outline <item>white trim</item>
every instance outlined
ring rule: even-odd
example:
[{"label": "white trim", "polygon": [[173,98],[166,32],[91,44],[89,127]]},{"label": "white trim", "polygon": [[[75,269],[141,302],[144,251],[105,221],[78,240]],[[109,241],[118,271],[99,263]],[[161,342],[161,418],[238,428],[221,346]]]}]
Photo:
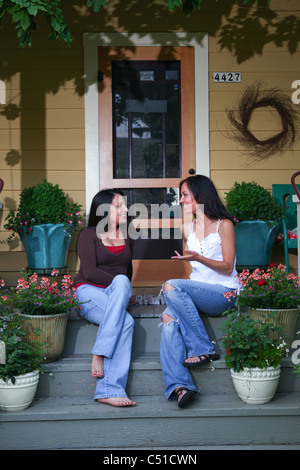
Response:
[{"label": "white trim", "polygon": [[85,90],[85,137],[86,159],[86,209],[89,210],[92,198],[99,190],[99,145],[98,122],[98,84],[97,80],[98,66],[98,46],[153,46],[157,45],[164,46],[193,46],[195,51],[195,117],[196,139],[196,172],[209,176],[209,119],[208,56],[208,33],[190,32],[179,32],[177,33],[151,33],[144,35],[137,33],[83,33]]}]

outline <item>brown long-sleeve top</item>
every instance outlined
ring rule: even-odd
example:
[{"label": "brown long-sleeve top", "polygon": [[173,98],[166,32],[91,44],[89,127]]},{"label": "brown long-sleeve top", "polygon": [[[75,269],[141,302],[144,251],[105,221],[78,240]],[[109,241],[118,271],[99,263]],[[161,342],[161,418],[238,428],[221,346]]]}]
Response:
[{"label": "brown long-sleeve top", "polygon": [[129,237],[125,238],[125,245],[123,250],[118,253],[113,253],[103,244],[101,239],[97,235],[95,228],[86,227],[79,235],[77,245],[77,251],[80,261],[80,268],[74,279],[74,285],[77,286],[80,284],[89,284],[101,286],[108,286],[116,275],[121,274],[125,274],[131,281],[132,271],[132,247]]}]

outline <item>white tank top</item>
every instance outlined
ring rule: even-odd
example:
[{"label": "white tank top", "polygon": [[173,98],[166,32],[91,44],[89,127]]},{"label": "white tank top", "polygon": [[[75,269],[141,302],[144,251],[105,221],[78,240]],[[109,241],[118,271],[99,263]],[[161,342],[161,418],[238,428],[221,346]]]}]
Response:
[{"label": "white tank top", "polygon": [[[194,231],[194,221],[192,231],[188,237],[187,242],[187,248],[192,251],[194,251],[207,258],[221,261],[223,260],[222,249],[222,241],[219,232],[219,227],[221,220],[218,220],[216,231],[206,236],[201,243]],[[212,284],[218,284],[226,287],[235,289],[240,287],[237,277],[237,273],[234,262],[234,269],[230,275],[225,275],[217,272],[197,261],[191,261],[192,271],[190,275],[191,280],[199,281]]]}]

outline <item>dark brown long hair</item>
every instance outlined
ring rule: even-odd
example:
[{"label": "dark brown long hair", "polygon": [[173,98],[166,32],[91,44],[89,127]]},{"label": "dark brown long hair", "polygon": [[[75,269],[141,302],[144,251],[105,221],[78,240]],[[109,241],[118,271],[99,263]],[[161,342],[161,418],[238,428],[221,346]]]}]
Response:
[{"label": "dark brown long hair", "polygon": [[107,217],[108,213],[107,211],[102,215],[97,215],[97,210],[99,206],[105,204],[110,205],[115,195],[118,194],[124,197],[124,193],[120,190],[116,189],[105,189],[98,192],[94,197],[91,204],[90,212],[88,222],[88,227],[96,227],[99,222],[105,217]]}]

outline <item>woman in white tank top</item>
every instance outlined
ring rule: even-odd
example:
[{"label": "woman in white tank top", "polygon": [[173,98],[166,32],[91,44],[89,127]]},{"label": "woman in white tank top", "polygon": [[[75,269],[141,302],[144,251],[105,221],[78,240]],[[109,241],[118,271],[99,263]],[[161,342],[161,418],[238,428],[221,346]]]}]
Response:
[{"label": "woman in white tank top", "polygon": [[187,248],[182,255],[177,252],[172,258],[182,262],[191,262],[192,272],[189,279],[170,279],[162,286],[167,306],[162,316],[161,354],[161,362],[166,389],[165,392],[168,399],[177,398],[178,406],[183,407],[197,391],[188,368],[201,365],[210,361],[219,359],[220,355],[216,354],[200,317],[199,312],[209,315],[220,315],[229,308],[228,301],[223,295],[225,291],[239,289],[235,264],[235,242],[233,221],[225,209],[211,180],[201,174],[187,178],[180,185],[181,197],[180,202],[183,207],[184,215],[193,214],[194,218],[193,222],[184,224],[182,237],[186,240]]}]

